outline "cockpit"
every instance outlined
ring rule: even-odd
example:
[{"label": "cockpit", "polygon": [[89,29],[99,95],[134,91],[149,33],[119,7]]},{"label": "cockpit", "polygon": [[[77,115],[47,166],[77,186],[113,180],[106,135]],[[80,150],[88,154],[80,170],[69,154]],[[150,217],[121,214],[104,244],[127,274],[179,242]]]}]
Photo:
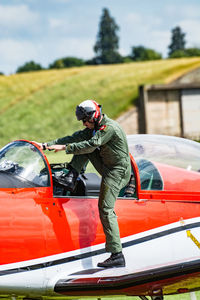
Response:
[{"label": "cockpit", "polygon": [[[188,192],[199,192],[200,180],[200,147],[199,143],[180,138],[155,135],[129,135],[128,141],[132,166],[132,182],[135,186],[133,193],[127,197],[138,198],[138,191],[165,191]],[[87,172],[83,173],[78,177],[77,186],[74,192],[68,192],[66,188],[63,184],[63,179],[66,175],[68,171],[67,164],[49,164],[42,152],[34,144],[27,141],[19,140],[9,144],[0,150],[0,188],[16,188],[51,187],[51,182],[53,182],[53,192],[55,197],[72,196],[77,196],[98,197],[100,188],[101,180],[100,176],[96,173]],[[127,186],[120,192],[119,197],[126,197],[125,193]]]}]

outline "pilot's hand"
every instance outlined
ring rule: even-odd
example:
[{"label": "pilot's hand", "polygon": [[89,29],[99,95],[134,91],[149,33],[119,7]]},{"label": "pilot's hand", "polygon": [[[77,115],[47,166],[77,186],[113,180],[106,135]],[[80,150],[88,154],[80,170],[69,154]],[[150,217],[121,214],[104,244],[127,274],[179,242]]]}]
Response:
[{"label": "pilot's hand", "polygon": [[54,152],[62,151],[66,149],[66,146],[64,145],[54,145],[50,146],[47,146],[46,149],[50,150],[54,150]]},{"label": "pilot's hand", "polygon": [[43,144],[41,143],[35,142],[37,141],[31,141],[38,146],[42,151],[43,149]]}]

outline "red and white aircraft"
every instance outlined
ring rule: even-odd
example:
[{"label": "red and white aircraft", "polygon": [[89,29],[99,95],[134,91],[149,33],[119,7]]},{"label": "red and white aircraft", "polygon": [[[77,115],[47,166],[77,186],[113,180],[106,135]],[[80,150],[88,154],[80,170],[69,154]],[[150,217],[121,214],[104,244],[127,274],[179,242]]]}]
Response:
[{"label": "red and white aircraft", "polygon": [[116,212],[118,219],[123,250],[126,260],[126,267],[105,269],[97,267],[97,263],[108,257],[104,249],[104,236],[98,213],[98,198],[100,179],[96,174],[91,173],[80,175],[76,189],[73,194],[69,194],[59,182],[59,178],[67,171],[65,165],[50,165],[46,157],[34,143],[24,140],[14,141],[0,150],[0,295],[20,296],[32,299],[45,296],[52,297],[64,296],[68,298],[84,296],[121,295],[135,295],[144,300],[148,295],[155,299],[162,299],[164,295],[200,290],[200,144],[180,138],[151,135],[133,135],[128,137],[132,167],[135,183],[135,193],[129,197],[125,197],[123,189],[116,202]]}]

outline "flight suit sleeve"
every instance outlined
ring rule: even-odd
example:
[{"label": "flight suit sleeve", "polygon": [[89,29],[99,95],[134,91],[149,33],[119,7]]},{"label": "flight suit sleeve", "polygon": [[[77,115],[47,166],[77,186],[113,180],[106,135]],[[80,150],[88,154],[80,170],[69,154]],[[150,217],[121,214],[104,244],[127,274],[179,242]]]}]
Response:
[{"label": "flight suit sleeve", "polygon": [[97,148],[107,143],[112,137],[114,133],[114,129],[113,127],[109,125],[109,126],[104,125],[99,129],[91,139],[83,141],[76,143],[71,143],[66,146],[66,153],[69,154],[77,154],[75,155],[91,153]]},{"label": "flight suit sleeve", "polygon": [[86,140],[90,139],[92,135],[91,130],[90,130],[86,128],[83,130],[77,131],[70,136],[67,136],[53,140],[49,142],[47,142],[47,146],[55,145],[56,144],[61,145],[65,145],[71,143],[77,143]]}]

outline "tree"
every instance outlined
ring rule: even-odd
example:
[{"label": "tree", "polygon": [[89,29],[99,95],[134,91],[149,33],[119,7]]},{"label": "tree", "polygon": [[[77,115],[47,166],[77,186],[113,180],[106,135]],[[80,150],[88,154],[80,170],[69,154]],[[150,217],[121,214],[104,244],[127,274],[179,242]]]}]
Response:
[{"label": "tree", "polygon": [[21,66],[17,69],[16,73],[26,72],[35,71],[41,70],[43,69],[41,65],[34,62],[35,61],[29,61],[31,62],[27,62],[22,66]]},{"label": "tree", "polygon": [[4,75],[4,73],[2,72],[0,72],[0,75]]},{"label": "tree", "polygon": [[178,50],[185,50],[185,43],[186,45],[185,36],[185,32],[184,34],[179,26],[178,26],[173,29],[172,30],[171,44],[168,46],[169,50],[169,57],[171,57],[174,52]]},{"label": "tree", "polygon": [[78,66],[78,67],[81,66],[85,65],[85,64],[84,60],[80,59],[81,58],[71,57],[67,57],[63,58],[56,60],[51,64],[50,64],[49,68],[52,69],[57,69],[73,67]]},{"label": "tree", "polygon": [[177,50],[172,53],[170,57],[170,58],[174,58],[189,57],[195,57],[200,56],[200,49],[198,48],[188,48],[184,50]]},{"label": "tree", "polygon": [[49,65],[49,69],[59,69],[64,68],[64,64],[62,59],[57,59],[59,60],[55,60],[52,64]]},{"label": "tree", "polygon": [[154,60],[158,60],[162,58],[162,55],[154,50],[149,48],[145,48],[144,46],[139,46],[135,47],[132,47],[132,49],[131,58],[135,61],[141,61]]},{"label": "tree", "polygon": [[175,50],[170,56],[170,58],[179,58],[186,57],[187,56],[186,51],[187,50]]},{"label": "tree", "polygon": [[200,48],[188,48],[185,50],[187,57],[191,57],[200,56]]},{"label": "tree", "polygon": [[95,59],[96,63],[99,64],[109,64],[122,62],[122,58],[120,54],[118,53],[119,43],[119,39],[117,35],[117,32],[119,29],[118,25],[116,24],[114,19],[110,16],[108,9],[104,8],[103,11],[99,26],[99,31],[97,35],[97,39],[96,43],[94,47],[94,50],[97,55]]},{"label": "tree", "polygon": [[128,63],[133,62],[132,56],[128,55],[129,56],[123,56],[123,57],[122,60],[123,58],[123,63]]}]

